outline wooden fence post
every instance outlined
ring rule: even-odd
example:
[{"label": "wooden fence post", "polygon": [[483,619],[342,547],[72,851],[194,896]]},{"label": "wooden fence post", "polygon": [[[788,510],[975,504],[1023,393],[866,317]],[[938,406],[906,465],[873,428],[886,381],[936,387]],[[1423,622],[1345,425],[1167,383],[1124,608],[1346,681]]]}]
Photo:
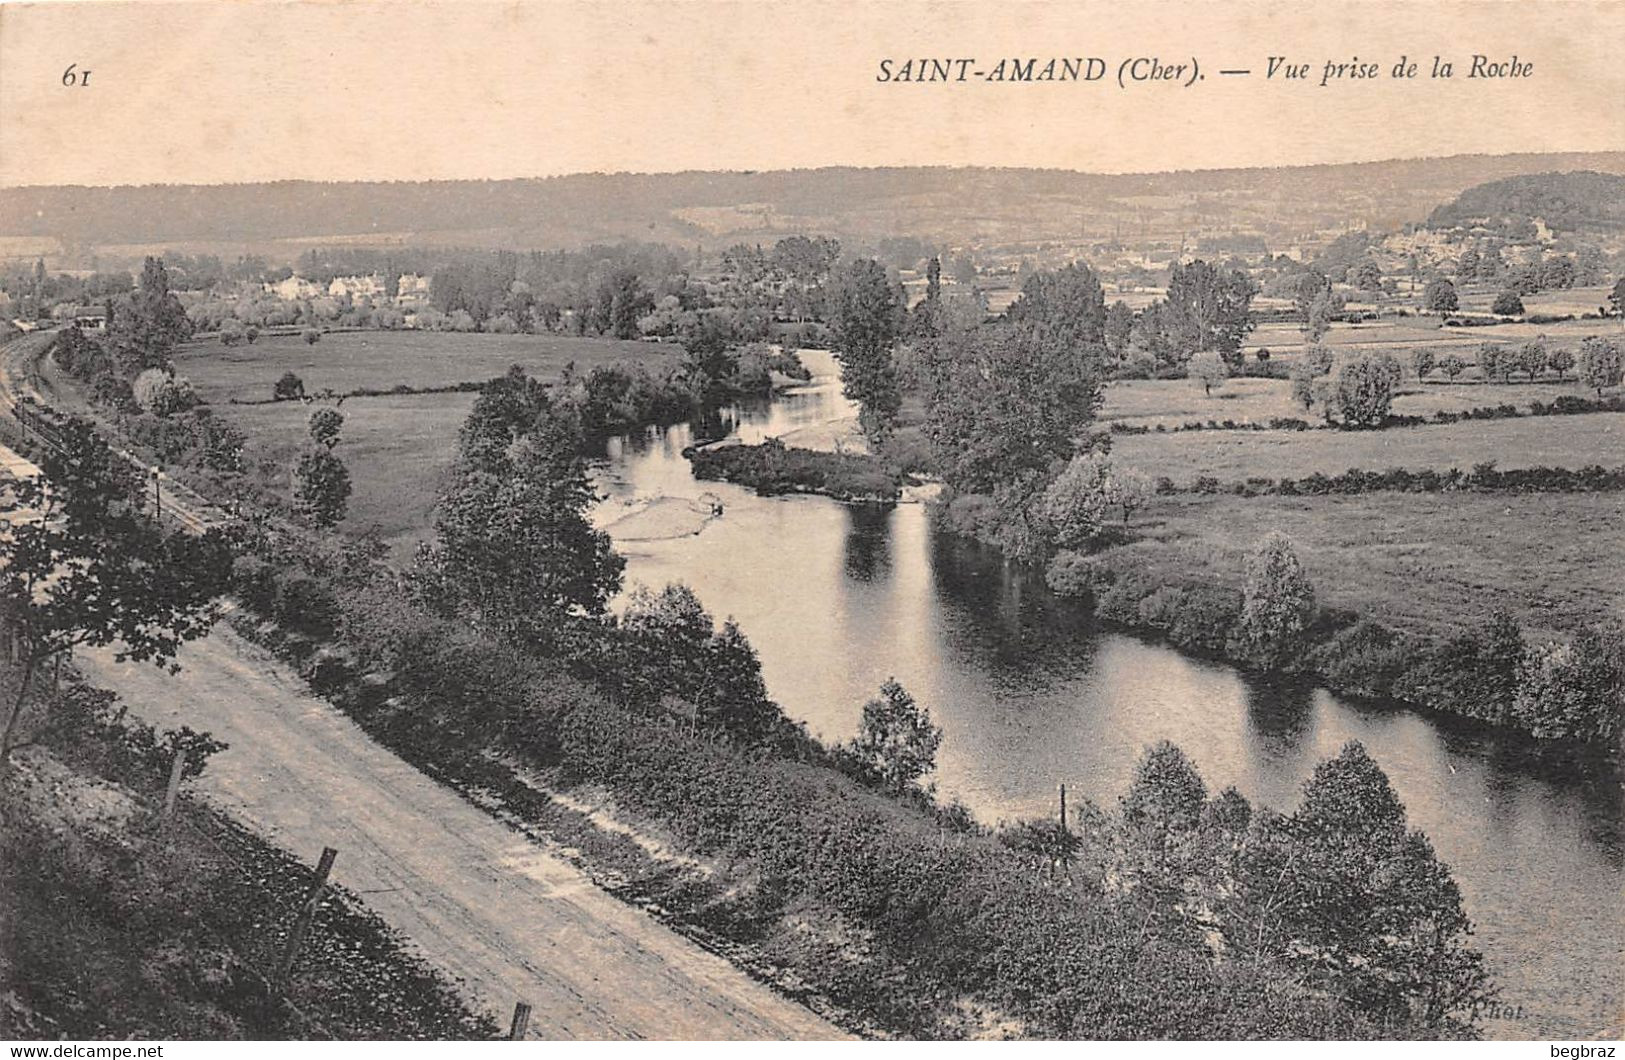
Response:
[{"label": "wooden fence post", "polygon": [[1067,810],[1066,793],[1066,785],[1062,782],[1059,788],[1060,810],[1060,823],[1063,830],[1067,827],[1068,814]]},{"label": "wooden fence post", "polygon": [[161,815],[161,821],[167,823],[172,819],[186,763],[186,754],[184,748],[177,748],[173,759]]},{"label": "wooden fence post", "polygon": [[532,1008],[528,1002],[518,1001],[515,1006],[508,1038],[510,1040],[521,1040],[525,1037]]},{"label": "wooden fence post", "polygon": [[308,931],[326,886],[329,874],[337,855],[336,849],[324,846],[310,891],[284,946],[273,984],[278,993],[283,992],[305,935]]}]

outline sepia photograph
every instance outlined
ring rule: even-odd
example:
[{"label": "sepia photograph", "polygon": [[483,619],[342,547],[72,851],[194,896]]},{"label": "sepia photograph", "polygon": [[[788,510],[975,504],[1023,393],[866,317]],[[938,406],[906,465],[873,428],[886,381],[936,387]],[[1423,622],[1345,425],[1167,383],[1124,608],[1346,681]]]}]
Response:
[{"label": "sepia photograph", "polygon": [[50,0],[0,4],[0,1032],[9,1057],[108,1058],[263,1056],[290,1040],[340,1056],[371,1043],[585,1042],[1163,1042],[1178,1057],[1237,1041],[1391,1041],[1414,1057],[1520,1042],[1529,1057],[1610,1058],[1625,1028],[1625,3],[1554,0],[1241,0],[1206,4],[933,0]]}]

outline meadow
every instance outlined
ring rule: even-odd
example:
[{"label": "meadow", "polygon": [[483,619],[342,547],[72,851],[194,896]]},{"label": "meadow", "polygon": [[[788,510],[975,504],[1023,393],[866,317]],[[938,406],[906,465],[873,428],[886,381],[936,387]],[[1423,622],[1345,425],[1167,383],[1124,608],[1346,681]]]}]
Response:
[{"label": "meadow", "polygon": [[[375,531],[405,553],[428,533],[442,474],[455,457],[458,431],[476,400],[473,392],[356,398],[344,402],[345,423],[338,452],[350,470],[353,492],[343,530],[354,533]],[[268,469],[261,479],[274,488],[287,489],[284,468],[290,468],[305,443],[309,407],[297,401],[263,405],[217,406],[217,411],[247,434],[251,459]]]},{"label": "meadow", "polygon": [[190,379],[205,400],[218,406],[233,401],[265,401],[271,397],[273,384],[290,370],[303,380],[308,393],[330,388],[339,394],[363,387],[381,389],[405,386],[417,389],[488,380],[518,363],[540,378],[555,379],[570,362],[584,373],[595,366],[629,361],[653,365],[681,358],[679,346],[570,336],[401,331],[349,331],[324,334],[316,344],[307,344],[300,335],[263,336],[254,343],[227,347],[214,340],[199,340],[186,344],[175,357],[176,371]]},{"label": "meadow", "polygon": [[[1575,349],[1587,335],[1622,335],[1619,319],[1572,320],[1541,324],[1518,321],[1475,327],[1446,327],[1439,316],[1420,315],[1411,317],[1389,317],[1375,321],[1335,325],[1321,341],[1334,350],[1385,351],[1406,360],[1411,349],[1429,348],[1439,357],[1454,352],[1471,365],[1477,347],[1484,342],[1524,342],[1540,336]],[[1242,349],[1250,356],[1262,347],[1270,350],[1273,356],[1291,360],[1303,347],[1305,337],[1296,322],[1262,323],[1250,333]],[[1530,296],[1525,302],[1527,313],[1561,315],[1594,312],[1607,298],[1590,289],[1580,292],[1562,292]],[[1463,299],[1463,312],[1487,312],[1493,293],[1481,298],[1474,296]]]},{"label": "meadow", "polygon": [[1625,414],[1597,413],[1579,415],[1474,421],[1368,431],[1321,430],[1305,431],[1186,431],[1115,436],[1112,450],[1114,462],[1137,469],[1154,478],[1165,475],[1184,487],[1198,476],[1211,476],[1227,484],[1252,477],[1300,478],[1317,473],[1331,476],[1354,468],[1377,471],[1393,468],[1469,471],[1476,464],[1493,461],[1503,470],[1536,467],[1579,468],[1596,464],[1616,466],[1625,462]]},{"label": "meadow", "polygon": [[[1239,423],[1265,423],[1274,418],[1295,418],[1318,424],[1322,419],[1318,408],[1307,412],[1292,397],[1290,382],[1283,380],[1239,377],[1227,380],[1210,394],[1195,380],[1119,380],[1106,386],[1100,417],[1105,421],[1119,421],[1129,425],[1173,428],[1189,421],[1232,420]],[[1551,378],[1536,382],[1488,383],[1476,378],[1449,382],[1408,380],[1397,393],[1391,410],[1397,415],[1429,416],[1438,411],[1461,412],[1476,408],[1509,404],[1526,411],[1535,400],[1548,404],[1561,395],[1594,398],[1595,394],[1574,381],[1571,374],[1564,382]]]},{"label": "meadow", "polygon": [[1134,517],[1133,541],[1107,549],[1105,557],[1133,558],[1171,581],[1216,582],[1240,589],[1247,552],[1273,530],[1290,538],[1316,589],[1319,604],[1349,609],[1398,628],[1434,635],[1478,626],[1497,608],[1509,610],[1534,636],[1561,635],[1586,622],[1623,615],[1617,567],[1597,557],[1625,555],[1625,498],[1616,493],[1515,495],[1467,493],[1439,494],[1374,493],[1355,496],[1298,497],[1177,494],[1159,497]]},{"label": "meadow", "polygon": [[[358,389],[426,388],[489,380],[518,363],[542,380],[556,380],[569,363],[583,373],[596,366],[619,363],[661,364],[681,356],[680,347],[662,344],[547,335],[498,335],[471,333],[354,331],[325,333],[316,344],[308,344],[298,335],[261,337],[256,343],[227,347],[211,339],[189,342],[175,358],[178,372],[188,378],[217,413],[247,434],[249,459],[263,485],[278,493],[287,490],[287,470],[304,444],[309,407],[301,402],[268,402],[276,379],[290,370],[301,378],[309,394],[328,388],[340,394]],[[345,421],[340,452],[351,473],[353,491],[345,531],[376,531],[402,555],[427,535],[442,473],[455,455],[458,430],[476,399],[472,392],[351,397],[342,404]]]}]

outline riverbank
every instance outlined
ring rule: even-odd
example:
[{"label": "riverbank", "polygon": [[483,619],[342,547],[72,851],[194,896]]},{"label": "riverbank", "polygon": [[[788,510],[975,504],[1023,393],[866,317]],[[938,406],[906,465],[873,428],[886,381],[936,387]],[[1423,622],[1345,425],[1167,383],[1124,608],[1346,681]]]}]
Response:
[{"label": "riverbank", "polygon": [[[1271,530],[1283,530],[1298,543],[1319,604],[1313,623],[1280,672],[1316,681],[1333,692],[1466,718],[1587,755],[1618,755],[1625,665],[1618,630],[1607,625],[1607,593],[1597,600],[1598,620],[1576,624],[1565,638],[1521,625],[1519,616],[1493,596],[1464,614],[1456,587],[1429,601],[1425,585],[1410,581],[1411,622],[1397,602],[1401,589],[1384,582],[1347,547],[1323,538],[1356,527],[1350,513],[1335,508],[1369,502],[1372,498],[1317,498],[1311,508],[1289,498],[1180,497],[1162,498],[1132,525],[1105,534],[1093,553],[1061,550],[1047,560],[1043,579],[1054,594],[1075,600],[1104,622],[1246,670],[1257,664],[1233,637],[1243,605],[1242,581],[1247,552]],[[961,500],[932,506],[933,522],[943,531],[987,542],[996,528],[987,524],[987,506]],[[1444,500],[1455,518],[1516,521],[1511,504],[1550,502],[1556,498],[1479,497],[1471,494]],[[1594,508],[1602,519],[1617,504],[1605,496],[1557,495],[1572,507]],[[1537,581],[1528,587],[1537,600],[1549,595],[1551,582]],[[1171,506],[1193,509],[1176,521]],[[1418,619],[1417,603],[1432,609]],[[1499,556],[1482,558],[1494,570]],[[1411,509],[1420,500],[1404,496]]]},{"label": "riverbank", "polygon": [[[829,753],[804,740],[795,754],[674,723],[663,710],[624,703],[566,672],[567,660],[523,658],[451,621],[380,616],[382,585],[335,598],[338,650],[316,651],[312,636],[336,636],[308,624],[316,609],[272,606],[280,621],[306,624],[297,634],[241,615],[236,622],[300,667],[317,690],[387,746],[521,830],[564,846],[616,893],[860,1033],[907,1037],[1376,1037],[1387,1033],[1473,1035],[1476,1013],[1442,1013],[1424,1028],[1403,1014],[1384,1020],[1337,993],[1303,987],[1281,958],[1217,962],[1154,888],[1104,886],[1146,858],[1136,844],[1165,841],[1079,804],[1076,831],[1046,846],[1059,830],[1039,821],[995,830],[977,826],[962,809],[886,795],[835,767]],[[1249,818],[1204,813],[1214,843],[1235,844]],[[449,675],[434,662],[451,652],[478,662]],[[1234,809],[1238,798],[1219,794],[1217,804]],[[1253,938],[1240,919],[1229,928]],[[446,724],[449,703],[460,721]]]}]

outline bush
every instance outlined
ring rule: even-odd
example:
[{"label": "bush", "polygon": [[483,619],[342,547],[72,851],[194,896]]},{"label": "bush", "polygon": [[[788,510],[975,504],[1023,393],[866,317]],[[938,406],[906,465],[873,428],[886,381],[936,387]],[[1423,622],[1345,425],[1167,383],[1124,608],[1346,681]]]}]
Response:
[{"label": "bush", "polygon": [[1418,655],[1417,646],[1404,641],[1392,631],[1370,619],[1361,619],[1315,647],[1306,657],[1309,667],[1337,691],[1369,697],[1383,697],[1394,694],[1396,682]]},{"label": "bush", "polygon": [[1064,549],[1052,557],[1045,570],[1045,581],[1050,590],[1060,596],[1075,598],[1086,598],[1093,594],[1102,573],[1085,553]]},{"label": "bush", "polygon": [[1345,426],[1356,428],[1380,427],[1388,417],[1394,395],[1402,375],[1398,362],[1387,353],[1363,354],[1345,363],[1338,373],[1334,391],[1335,406]]},{"label": "bush", "polygon": [[1491,312],[1500,316],[1515,316],[1522,315],[1525,311],[1524,305],[1517,291],[1511,290],[1504,290],[1497,295],[1491,307]]},{"label": "bush", "polygon": [[278,580],[272,616],[286,628],[317,639],[328,639],[336,631],[341,613],[337,596],[326,580],[296,570]]},{"label": "bush", "polygon": [[1240,618],[1242,607],[1242,595],[1229,587],[1207,584],[1193,584],[1183,588],[1172,622],[1166,628],[1167,637],[1175,644],[1188,651],[1211,656],[1221,656],[1225,654],[1228,639]]},{"label": "bush", "polygon": [[1586,629],[1570,643],[1550,642],[1528,646],[1519,665],[1510,721],[1539,739],[1570,739],[1604,745],[1612,744],[1625,723],[1625,640],[1617,629]]},{"label": "bush", "polygon": [[1045,491],[1040,502],[1039,511],[1056,545],[1063,549],[1083,549],[1099,536],[1108,516],[1108,510],[1113,503],[1110,462],[1097,453],[1073,458]]},{"label": "bush", "polygon": [[288,370],[276,382],[273,387],[273,400],[280,401],[300,399],[305,396],[305,387],[299,376]]},{"label": "bush", "polygon": [[1140,620],[1140,602],[1161,587],[1161,581],[1147,572],[1133,569],[1118,574],[1102,592],[1097,588],[1096,613],[1101,619],[1130,627],[1137,625]]},{"label": "bush", "polygon": [[139,374],[130,388],[137,407],[162,419],[192,409],[200,402],[189,381],[162,368],[150,368]]},{"label": "bush", "polygon": [[1125,380],[1149,380],[1157,369],[1157,362],[1155,358],[1147,354],[1140,353],[1120,362],[1116,365],[1113,373],[1115,378]]}]

